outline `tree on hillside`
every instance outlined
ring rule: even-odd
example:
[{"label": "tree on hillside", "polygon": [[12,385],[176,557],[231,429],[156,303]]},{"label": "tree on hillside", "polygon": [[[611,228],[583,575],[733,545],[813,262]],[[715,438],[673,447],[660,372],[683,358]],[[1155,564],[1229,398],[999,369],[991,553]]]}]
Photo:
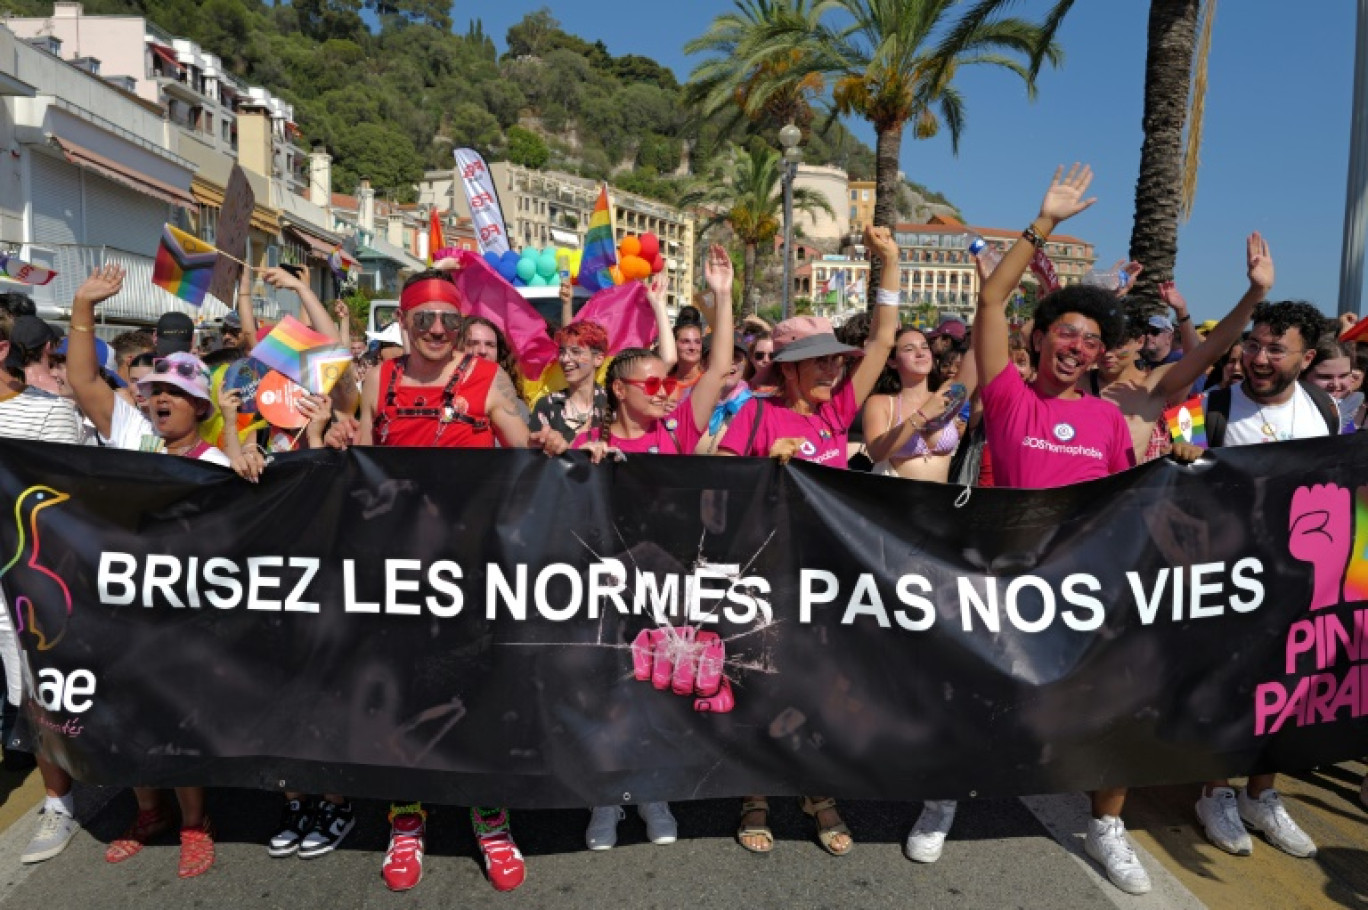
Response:
[{"label": "tree on hillside", "polygon": [[523,56],[539,56],[551,49],[554,36],[560,29],[560,22],[554,16],[548,7],[543,7],[529,14],[509,28],[506,34],[507,56],[517,58]]},{"label": "tree on hillside", "polygon": [[512,126],[507,132],[507,157],[512,163],[536,169],[544,167],[549,157],[549,150],[545,142],[538,134],[518,126]]},{"label": "tree on hillside", "polygon": [[[744,248],[741,288],[743,304],[755,309],[756,301],[752,299],[752,289],[756,281],[758,257],[771,247],[782,225],[781,158],[776,150],[757,142],[749,150],[734,146],[726,166],[724,181],[681,198],[681,206],[697,206],[716,212],[699,226],[700,234],[719,224],[727,224]],[[825,197],[804,188],[795,188],[793,192],[794,211],[812,215],[820,211],[834,217],[834,212]]]},{"label": "tree on hillside", "polygon": [[[712,30],[692,45],[722,55],[703,65],[714,86],[706,98],[709,109],[735,103],[735,93],[777,60],[789,62],[788,68],[770,70],[771,85],[752,86],[749,103],[756,106],[814,72],[831,79],[834,112],[866,119],[877,132],[875,224],[893,226],[899,189],[900,154],[904,130],[911,124],[915,138],[929,138],[945,127],[956,151],[964,124],[965,102],[953,79],[965,66],[990,65],[1017,74],[1025,83],[1029,95],[1035,92],[1033,60],[1057,63],[1062,55],[1039,25],[1000,14],[1013,0],[979,0],[967,11],[954,0],[738,0],[745,16],[733,16],[711,42]],[[975,16],[974,28],[955,28],[962,17]],[[871,286],[878,283],[880,263],[874,263]]]}]

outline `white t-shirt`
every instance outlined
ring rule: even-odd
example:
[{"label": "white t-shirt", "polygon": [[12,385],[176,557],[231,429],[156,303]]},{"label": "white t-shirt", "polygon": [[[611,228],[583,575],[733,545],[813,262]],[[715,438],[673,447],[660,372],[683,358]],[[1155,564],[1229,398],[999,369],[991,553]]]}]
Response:
[{"label": "white t-shirt", "polygon": [[81,428],[81,417],[72,402],[54,394],[28,385],[18,394],[0,402],[0,437],[72,444],[81,444],[85,438]]},{"label": "white t-shirt", "polygon": [[1243,383],[1231,387],[1231,404],[1224,440],[1225,447],[1330,436],[1327,425],[1315,403],[1299,382],[1294,382],[1294,395],[1286,402],[1279,405],[1259,405],[1248,398],[1243,391]]},{"label": "white t-shirt", "polygon": [[[107,446],[127,450],[154,452],[166,452],[165,441],[156,434],[152,424],[141,411],[116,394],[114,398],[115,405],[111,416],[110,435],[102,438],[102,442]],[[229,466],[230,462],[227,456],[220,450],[211,446],[207,446],[196,458],[219,465]]]}]

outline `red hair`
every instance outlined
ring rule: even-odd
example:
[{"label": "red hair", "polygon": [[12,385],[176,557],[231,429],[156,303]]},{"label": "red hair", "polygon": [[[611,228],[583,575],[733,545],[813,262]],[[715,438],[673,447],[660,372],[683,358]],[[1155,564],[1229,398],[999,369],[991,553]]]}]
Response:
[{"label": "red hair", "polygon": [[592,350],[602,353],[607,353],[609,346],[609,336],[607,330],[599,323],[588,320],[571,322],[557,331],[553,339],[559,348],[572,343],[577,343]]}]

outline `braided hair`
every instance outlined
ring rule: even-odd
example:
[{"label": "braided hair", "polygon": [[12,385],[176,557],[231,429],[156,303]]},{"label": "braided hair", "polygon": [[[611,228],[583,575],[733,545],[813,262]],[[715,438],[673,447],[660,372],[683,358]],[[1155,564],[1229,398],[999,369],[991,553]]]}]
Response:
[{"label": "braided hair", "polygon": [[614,388],[615,381],[626,377],[636,363],[646,359],[660,359],[658,353],[646,348],[635,347],[622,349],[614,357],[609,367],[604,383],[606,395],[607,406],[603,411],[599,428],[601,438],[606,441],[609,435],[611,425],[616,420],[619,404]]}]

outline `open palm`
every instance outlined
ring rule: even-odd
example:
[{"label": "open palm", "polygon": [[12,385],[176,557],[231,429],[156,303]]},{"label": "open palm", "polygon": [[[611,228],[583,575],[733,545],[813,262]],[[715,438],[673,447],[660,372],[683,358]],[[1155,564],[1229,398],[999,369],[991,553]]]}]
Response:
[{"label": "open palm", "polygon": [[1096,202],[1096,197],[1084,197],[1093,177],[1090,166],[1075,163],[1065,176],[1062,166],[1057,168],[1054,177],[1041,205],[1040,215],[1050,219],[1057,223],[1062,222],[1084,210]]}]

